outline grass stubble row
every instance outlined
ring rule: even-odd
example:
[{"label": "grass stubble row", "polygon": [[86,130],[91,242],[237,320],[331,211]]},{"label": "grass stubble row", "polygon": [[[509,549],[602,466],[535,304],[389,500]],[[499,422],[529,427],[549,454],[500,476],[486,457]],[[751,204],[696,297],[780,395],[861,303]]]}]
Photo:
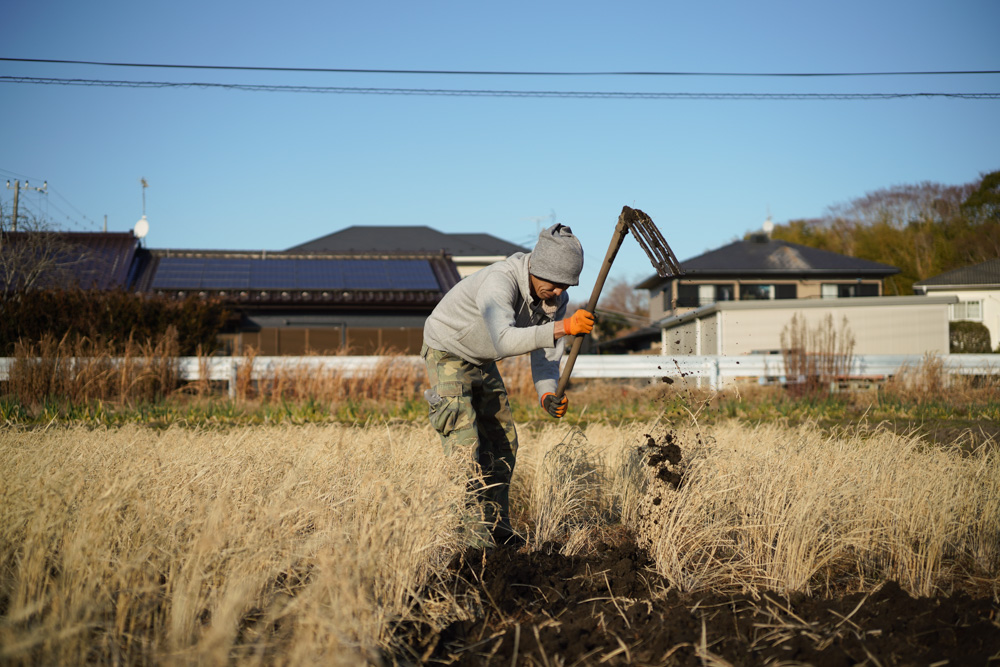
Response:
[{"label": "grass stubble row", "polygon": [[[0,664],[315,664],[376,663],[392,653],[393,629],[402,621],[421,620],[436,628],[477,613],[473,604],[452,594],[445,575],[450,558],[467,547],[462,463],[443,457],[437,436],[428,426],[397,423],[359,427],[336,425],[281,426],[223,430],[61,427],[0,433]],[[516,522],[529,534],[529,549],[557,540],[566,554],[584,552],[610,528],[623,524],[635,533],[670,586],[683,591],[802,591],[821,596],[837,590],[870,590],[891,577],[914,595],[933,595],[970,581],[996,598],[1000,589],[1000,459],[994,446],[963,453],[884,430],[825,435],[814,427],[751,426],[734,421],[704,427],[638,423],[620,428],[594,422],[581,431],[558,425],[523,430],[512,494]],[[665,484],[647,463],[643,444],[666,433],[681,446],[680,485]]]}]

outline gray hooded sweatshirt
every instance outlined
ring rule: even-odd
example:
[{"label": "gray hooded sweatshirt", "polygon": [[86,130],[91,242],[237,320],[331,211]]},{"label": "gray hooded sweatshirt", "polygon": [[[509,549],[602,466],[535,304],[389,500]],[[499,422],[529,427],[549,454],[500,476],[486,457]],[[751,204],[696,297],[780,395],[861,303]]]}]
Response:
[{"label": "gray hooded sweatshirt", "polygon": [[506,259],[495,263],[463,279],[445,295],[427,319],[424,328],[424,343],[429,347],[453,354],[477,366],[509,357],[530,353],[533,382],[540,397],[547,392],[555,392],[559,376],[559,365],[567,337],[554,342],[554,321],[565,318],[568,296],[565,292],[558,297],[543,301],[533,299],[530,292],[529,271],[530,253],[517,253]]}]

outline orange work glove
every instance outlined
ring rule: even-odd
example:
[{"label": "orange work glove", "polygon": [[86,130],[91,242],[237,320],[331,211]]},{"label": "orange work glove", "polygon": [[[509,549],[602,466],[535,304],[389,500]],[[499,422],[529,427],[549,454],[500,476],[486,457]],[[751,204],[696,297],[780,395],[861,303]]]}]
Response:
[{"label": "orange work glove", "polygon": [[560,418],[564,416],[567,410],[568,404],[568,398],[565,394],[557,400],[553,392],[546,392],[542,397],[540,402],[542,407],[552,416],[556,418]]},{"label": "orange work glove", "polygon": [[564,331],[569,335],[578,335],[590,333],[594,325],[594,315],[583,309],[578,309],[572,316],[563,320]]}]

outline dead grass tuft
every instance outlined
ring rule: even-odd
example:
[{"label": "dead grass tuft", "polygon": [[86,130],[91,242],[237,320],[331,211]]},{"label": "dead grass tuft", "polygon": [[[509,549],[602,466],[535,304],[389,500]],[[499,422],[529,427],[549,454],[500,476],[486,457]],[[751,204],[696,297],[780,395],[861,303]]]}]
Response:
[{"label": "dead grass tuft", "polygon": [[[465,468],[443,456],[437,434],[425,425],[370,423],[365,427],[306,425],[219,430],[74,427],[0,431],[0,462],[6,473],[0,489],[0,662],[13,665],[103,663],[227,663],[346,664],[379,663],[394,651],[393,632],[400,623],[417,622],[438,629],[483,611],[448,587],[448,562],[468,547]],[[672,441],[682,448],[681,483],[661,486],[648,459],[649,439],[661,437],[665,426],[642,422],[622,428],[600,423],[569,431],[565,426],[523,429],[512,497],[516,525],[530,535],[529,549],[558,539],[565,554],[580,553],[624,525],[636,531],[671,587],[686,591],[749,592],[774,619],[759,637],[765,643],[804,630],[766,591],[825,593],[871,590],[889,578],[916,596],[947,592],[973,577],[1000,592],[1000,455],[995,448],[962,453],[888,431],[824,434],[816,428],[727,424],[673,429]],[[816,629],[820,642],[845,628]]]}]

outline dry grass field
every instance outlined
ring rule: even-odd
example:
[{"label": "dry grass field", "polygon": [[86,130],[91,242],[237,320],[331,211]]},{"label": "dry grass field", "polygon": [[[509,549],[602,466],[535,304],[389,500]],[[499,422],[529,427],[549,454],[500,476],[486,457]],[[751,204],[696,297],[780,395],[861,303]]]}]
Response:
[{"label": "dry grass field", "polygon": [[[505,606],[500,594],[528,594],[509,581],[472,591],[455,574],[500,569],[499,555],[469,550],[462,463],[444,459],[436,434],[422,422],[220,428],[60,427],[0,430],[0,664],[286,664],[481,663],[487,661],[470,635],[475,619],[489,618],[495,664],[724,664],[725,642],[711,644],[704,615],[694,639],[672,639],[643,615],[664,650],[644,653],[638,618],[640,591],[620,588],[618,581],[642,579],[647,609],[682,594],[689,609],[697,596],[738,596],[762,608],[774,595],[861,600],[826,636],[810,625],[813,644],[880,635],[851,630],[867,597],[894,581],[910,596],[970,595],[995,611],[1000,593],[1000,453],[994,445],[964,451],[877,429],[825,432],[811,426],[749,425],[728,420],[702,427],[690,419],[677,427],[658,421],[523,428],[512,498],[515,523],[529,536],[526,548],[502,556],[524,572],[554,562],[571,569],[560,581],[594,581],[604,591],[575,605],[600,621],[589,639],[606,633],[608,650],[556,649],[546,638],[567,634],[569,616],[535,583],[547,601],[540,616]],[[625,570],[595,571],[586,559],[635,539],[651,560],[632,554]],[[1000,638],[1000,614],[975,627]],[[611,617],[625,622],[620,633],[611,632]]]}]

